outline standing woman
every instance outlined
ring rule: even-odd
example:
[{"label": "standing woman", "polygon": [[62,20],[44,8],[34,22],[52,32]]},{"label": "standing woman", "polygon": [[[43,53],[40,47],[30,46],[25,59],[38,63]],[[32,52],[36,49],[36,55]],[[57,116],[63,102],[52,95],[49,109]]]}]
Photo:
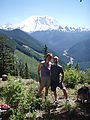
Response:
[{"label": "standing woman", "polygon": [[51,66],[51,62],[50,62],[52,58],[52,53],[48,53],[46,56],[45,60],[41,62],[40,63],[38,67],[38,74],[39,82],[40,86],[38,94],[38,98],[40,96],[44,87],[45,87],[45,98],[48,94],[48,90],[51,82],[50,75]]}]

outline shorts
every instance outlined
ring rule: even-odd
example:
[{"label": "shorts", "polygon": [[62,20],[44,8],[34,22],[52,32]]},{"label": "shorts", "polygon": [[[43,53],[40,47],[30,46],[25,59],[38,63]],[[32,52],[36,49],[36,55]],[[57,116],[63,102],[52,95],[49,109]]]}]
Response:
[{"label": "shorts", "polygon": [[41,77],[41,85],[42,89],[44,87],[49,87],[51,82],[50,77],[48,76],[44,76],[46,77]]},{"label": "shorts", "polygon": [[63,90],[64,86],[63,82],[59,83],[58,81],[51,81],[51,90],[54,92],[58,86],[61,90],[62,88]]}]

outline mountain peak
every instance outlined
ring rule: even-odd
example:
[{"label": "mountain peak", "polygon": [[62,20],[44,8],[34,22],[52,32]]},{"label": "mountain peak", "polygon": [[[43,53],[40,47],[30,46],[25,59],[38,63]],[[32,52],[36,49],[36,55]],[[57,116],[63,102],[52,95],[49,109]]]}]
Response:
[{"label": "mountain peak", "polygon": [[68,26],[64,27],[60,26],[58,22],[53,18],[48,16],[31,16],[19,24],[13,24],[15,25],[10,24],[6,24],[2,26],[0,26],[0,29],[5,29],[10,30],[17,29],[17,28],[29,33],[37,31],[42,31],[51,30],[55,30],[67,32],[75,32],[86,31],[90,31],[88,29],[82,28],[66,27]]},{"label": "mountain peak", "polygon": [[58,27],[58,22],[54,19],[52,17],[46,16],[32,16],[30,17],[21,23],[21,25],[20,25],[22,29],[23,30],[27,32],[32,32],[37,31],[48,30],[49,29],[50,30],[59,28]]}]

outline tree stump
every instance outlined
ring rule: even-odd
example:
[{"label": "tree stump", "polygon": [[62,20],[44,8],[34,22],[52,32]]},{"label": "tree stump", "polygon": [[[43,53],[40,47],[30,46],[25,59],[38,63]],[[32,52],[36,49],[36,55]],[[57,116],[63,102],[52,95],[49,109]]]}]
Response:
[{"label": "tree stump", "polygon": [[8,77],[5,73],[3,76],[2,74],[2,81],[7,81]]}]

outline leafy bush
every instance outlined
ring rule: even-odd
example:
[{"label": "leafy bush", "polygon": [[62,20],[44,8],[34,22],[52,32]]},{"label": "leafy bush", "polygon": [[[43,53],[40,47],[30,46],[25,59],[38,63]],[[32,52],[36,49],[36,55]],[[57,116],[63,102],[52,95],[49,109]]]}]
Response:
[{"label": "leafy bush", "polygon": [[17,108],[21,100],[22,101],[25,97],[25,88],[24,84],[23,84],[18,81],[14,81],[13,79],[9,79],[8,87],[7,85],[5,89],[6,102],[13,108]]},{"label": "leafy bush", "polygon": [[86,72],[87,77],[87,81],[86,79],[87,83],[89,83],[90,85],[90,68],[88,68]]},{"label": "leafy bush", "polygon": [[[29,113],[30,113],[31,116],[32,114],[32,119],[35,119],[36,115],[36,110],[38,109],[42,109],[42,105],[43,103],[41,98],[36,98],[38,87],[37,83],[35,81],[31,80],[30,79],[29,85],[24,84],[26,83],[25,79],[24,81],[19,80],[15,80],[16,78],[9,76],[8,80],[8,84],[6,84],[3,88],[3,85],[0,89],[1,90],[3,91],[0,91],[0,94],[4,96],[1,97],[4,98],[6,104],[7,102],[8,106],[9,104],[11,108],[10,120],[25,120],[26,118],[26,114]],[[0,102],[2,102],[1,100]]]},{"label": "leafy bush", "polygon": [[74,88],[77,83],[78,83],[79,77],[78,72],[75,70],[71,68],[72,69],[66,70],[65,71],[65,80],[64,81],[66,86],[69,87]]},{"label": "leafy bush", "polygon": [[76,70],[76,69],[71,68],[67,70],[66,68],[65,73],[65,80],[64,81],[66,86],[72,88],[74,88],[76,84],[77,85],[79,83],[85,83],[87,79],[86,73],[85,72]]},{"label": "leafy bush", "polygon": [[79,83],[83,84],[87,82],[87,76],[85,72],[84,71],[80,71],[79,73],[78,71],[79,77],[78,83]]}]

